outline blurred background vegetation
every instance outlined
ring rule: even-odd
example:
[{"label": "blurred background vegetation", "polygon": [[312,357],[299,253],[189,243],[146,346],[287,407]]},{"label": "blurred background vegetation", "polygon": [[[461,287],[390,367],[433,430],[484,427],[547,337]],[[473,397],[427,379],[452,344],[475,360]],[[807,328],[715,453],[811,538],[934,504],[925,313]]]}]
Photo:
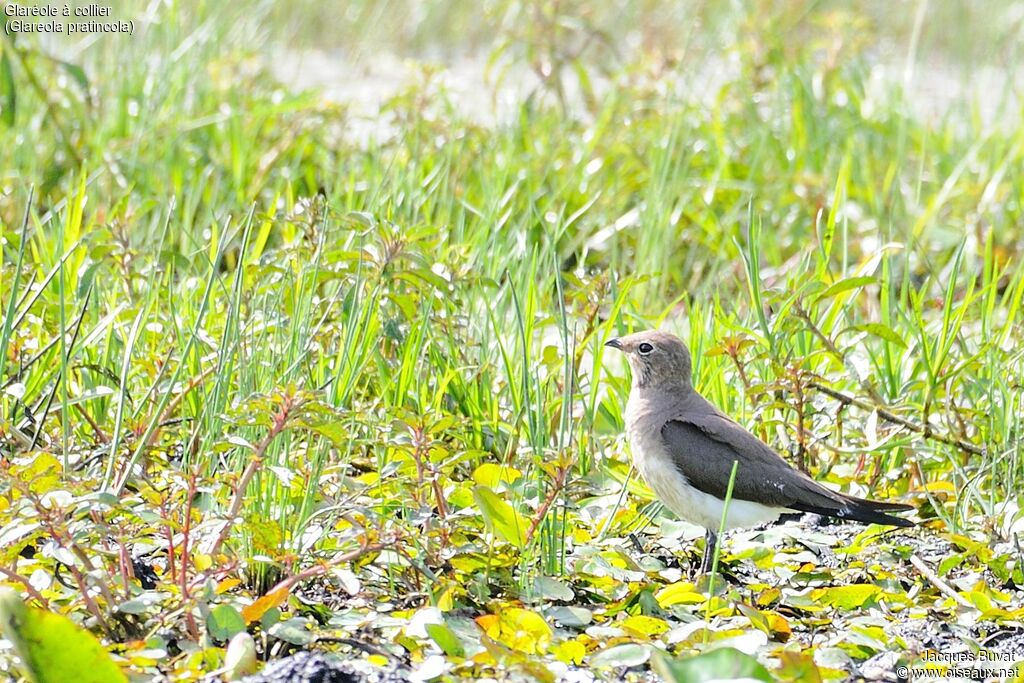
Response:
[{"label": "blurred background vegetation", "polygon": [[[720,406],[818,478],[855,493],[916,503],[929,529],[961,540],[943,575],[973,561],[1001,582],[1024,583],[1014,549],[1021,479],[1024,150],[1020,89],[1024,2],[514,2],[300,2],[143,2],[113,4],[111,18],[135,21],[135,35],[2,36],[0,62],[0,226],[3,238],[0,346],[0,452],[10,484],[4,490],[5,560],[23,578],[53,567],[53,554],[18,555],[47,543],[76,549],[76,587],[40,579],[39,597],[91,615],[114,640],[143,636],[145,620],[167,613],[205,615],[215,602],[240,610],[238,594],[201,594],[201,581],[238,574],[255,596],[309,564],[355,548],[365,585],[401,587],[409,602],[486,613],[499,598],[529,594],[536,574],[563,575],[607,539],[665,520],[630,471],[620,433],[629,377],[616,359],[603,371],[603,340],[627,330],[661,326],[685,336],[694,351],[698,386]],[[109,541],[152,555],[167,592],[129,619],[107,613],[141,591],[103,549]],[[85,601],[92,566],[122,578],[110,592]],[[158,666],[202,669],[208,662],[172,658]],[[201,628],[187,618],[174,628],[197,638]],[[52,515],[52,492],[61,491],[61,516]]]}]

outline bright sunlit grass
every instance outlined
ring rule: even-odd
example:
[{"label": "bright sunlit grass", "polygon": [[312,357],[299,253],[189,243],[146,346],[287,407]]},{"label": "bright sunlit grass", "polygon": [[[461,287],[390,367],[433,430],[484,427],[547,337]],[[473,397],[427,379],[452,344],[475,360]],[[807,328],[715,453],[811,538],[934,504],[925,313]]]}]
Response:
[{"label": "bright sunlit grass", "polygon": [[[915,69],[919,81],[938,60],[961,69],[1004,67],[1019,55],[1020,4],[1002,3],[989,23],[968,9],[907,7],[887,23],[884,8],[794,1],[725,10],[720,3],[695,3],[684,13],[630,1],[616,15],[547,3],[492,2],[477,27],[470,7],[424,2],[417,20],[403,3],[355,3],[335,10],[338,35],[367,63],[378,49],[440,62],[437,45],[492,63],[493,86],[527,79],[537,90],[490,123],[470,116],[435,78],[394,89],[373,136],[350,108],[275,80],[270,65],[289,47],[336,47],[319,3],[302,2],[283,17],[283,5],[200,3],[117,7],[141,21],[136,37],[72,44],[3,37],[0,76],[0,532],[4,583],[114,642],[134,673],[172,672],[189,681],[221,666],[225,641],[241,629],[266,636],[266,655],[311,644],[315,634],[372,641],[411,670],[435,654],[454,677],[581,665],[617,681],[659,649],[684,658],[726,638],[756,634],[755,650],[793,680],[810,666],[827,678],[888,649],[907,650],[906,617],[962,623],[975,639],[1020,626],[1023,577],[1017,537],[1022,480],[1024,139],[1019,102],[1008,94],[984,103],[963,94],[924,105],[910,83],[879,77],[878,63]],[[680,334],[693,350],[696,385],[709,399],[821,481],[851,493],[915,504],[920,530],[876,537],[877,528],[814,530],[806,548],[776,529],[724,541],[720,559],[748,584],[711,596],[686,583],[694,535],[665,517],[631,472],[621,429],[627,370],[602,352],[607,337],[658,325]],[[859,637],[812,638],[824,622],[857,624]],[[923,556],[945,587],[913,570],[909,557]],[[972,38],[942,40],[959,21]],[[625,539],[633,531],[646,541],[643,555]],[[820,547],[842,560],[832,566],[811,551]]]}]

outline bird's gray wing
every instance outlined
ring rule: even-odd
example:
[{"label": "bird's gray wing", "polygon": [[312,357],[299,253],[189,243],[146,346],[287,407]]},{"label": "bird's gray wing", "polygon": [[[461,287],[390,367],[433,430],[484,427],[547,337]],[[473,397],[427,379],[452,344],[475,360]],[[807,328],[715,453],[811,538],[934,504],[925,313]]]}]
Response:
[{"label": "bird's gray wing", "polygon": [[755,501],[768,506],[834,514],[847,503],[845,497],[822,486],[788,464],[772,449],[741,426],[717,411],[703,411],[695,414],[682,414],[666,422],[660,430],[666,448],[677,468],[697,489],[721,499],[725,499],[734,460],[739,463],[733,492],[733,499]]},{"label": "bird's gray wing", "polygon": [[698,489],[721,499],[725,499],[734,460],[739,463],[733,493],[733,499],[754,501],[769,506],[861,521],[905,527],[913,526],[912,522],[884,513],[911,509],[908,505],[872,501],[836,492],[826,488],[787,463],[772,449],[741,426],[719,412],[709,403],[704,402],[692,410],[683,412],[663,425],[661,433],[666,448],[678,470]]}]

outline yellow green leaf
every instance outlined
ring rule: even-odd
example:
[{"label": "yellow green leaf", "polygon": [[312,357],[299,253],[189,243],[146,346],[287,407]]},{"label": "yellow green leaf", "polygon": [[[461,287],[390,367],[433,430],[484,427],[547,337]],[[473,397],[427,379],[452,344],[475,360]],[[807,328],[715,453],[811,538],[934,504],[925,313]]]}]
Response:
[{"label": "yellow green leaf", "polygon": [[694,584],[686,582],[678,582],[661,589],[655,596],[660,606],[664,608],[679,604],[698,604],[704,602],[705,596],[700,593],[696,592]]},{"label": "yellow green leaf", "polygon": [[29,484],[29,490],[37,494],[44,494],[54,489],[59,485],[62,466],[59,460],[51,454],[39,451],[32,454],[27,464],[18,464],[12,467],[10,471],[13,476]]},{"label": "yellow green leaf", "polygon": [[761,592],[756,599],[757,604],[762,607],[767,606],[776,601],[782,596],[781,592],[778,588],[772,587]]},{"label": "yellow green leaf", "polygon": [[654,617],[643,615],[632,615],[617,624],[621,628],[636,635],[647,638],[661,634],[669,630],[669,624],[661,619]]},{"label": "yellow green leaf", "polygon": [[450,657],[463,657],[465,653],[462,643],[452,630],[445,624],[437,624],[433,623],[424,625],[427,633],[436,644],[441,648],[444,653]]},{"label": "yellow green leaf", "polygon": [[511,484],[521,477],[521,472],[514,468],[497,464],[498,463],[484,463],[477,467],[473,474],[473,479],[478,485],[496,488],[501,484]]},{"label": "yellow green leaf", "polygon": [[971,591],[966,594],[967,599],[978,609],[983,612],[988,612],[994,610],[995,608],[990,598],[983,592],[975,590],[976,591]]},{"label": "yellow green leaf", "polygon": [[487,527],[491,532],[520,549],[526,547],[526,535],[528,523],[524,517],[507,502],[501,498],[486,486],[479,485],[473,488],[474,497],[480,509]]},{"label": "yellow green leaf", "polygon": [[501,610],[498,615],[488,615],[489,619],[483,617],[477,618],[477,623],[484,627],[488,636],[510,648],[528,654],[545,653],[550,644],[552,636],[552,629],[538,613],[523,608],[513,607]]},{"label": "yellow green leaf", "polygon": [[586,647],[577,640],[567,640],[556,644],[552,649],[552,653],[556,659],[564,663],[577,665],[581,663],[586,654]]},{"label": "yellow green leaf", "polygon": [[768,620],[764,613],[757,609],[742,603],[738,603],[736,608],[748,618],[752,626],[770,636],[771,632]]},{"label": "yellow green leaf", "polygon": [[433,599],[435,606],[443,612],[453,610],[454,604],[456,585],[447,585],[435,590],[433,594]]},{"label": "yellow green leaf", "polygon": [[815,600],[838,609],[845,610],[855,609],[861,607],[868,601],[882,592],[881,588],[873,584],[852,584],[848,585],[817,589],[811,592],[811,597]]},{"label": "yellow green leaf", "polygon": [[859,288],[876,282],[875,278],[871,276],[858,276],[837,281],[815,297],[815,301],[819,301],[853,289]]},{"label": "yellow green leaf", "polygon": [[370,663],[377,667],[381,668],[385,668],[391,664],[391,660],[383,655],[373,654],[368,656],[364,659]]},{"label": "yellow green leaf", "polygon": [[70,680],[79,683],[127,683],[127,678],[95,636],[66,617],[49,611],[26,606],[17,593],[9,588],[0,588],[0,631],[14,646],[22,662],[27,678],[36,683],[65,683]]}]

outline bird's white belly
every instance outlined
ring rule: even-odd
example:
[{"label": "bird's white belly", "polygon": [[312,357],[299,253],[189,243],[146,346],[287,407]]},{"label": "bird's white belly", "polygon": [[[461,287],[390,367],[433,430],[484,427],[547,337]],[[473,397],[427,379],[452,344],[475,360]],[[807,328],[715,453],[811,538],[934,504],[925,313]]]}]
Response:
[{"label": "bird's white belly", "polygon": [[[717,532],[721,523],[724,501],[695,488],[676,467],[662,444],[662,437],[658,431],[645,436],[632,429],[628,429],[628,435],[635,467],[660,501],[680,519]],[[772,507],[749,501],[733,499],[729,503],[725,529],[755,526],[760,523],[774,521],[788,509]]]}]

